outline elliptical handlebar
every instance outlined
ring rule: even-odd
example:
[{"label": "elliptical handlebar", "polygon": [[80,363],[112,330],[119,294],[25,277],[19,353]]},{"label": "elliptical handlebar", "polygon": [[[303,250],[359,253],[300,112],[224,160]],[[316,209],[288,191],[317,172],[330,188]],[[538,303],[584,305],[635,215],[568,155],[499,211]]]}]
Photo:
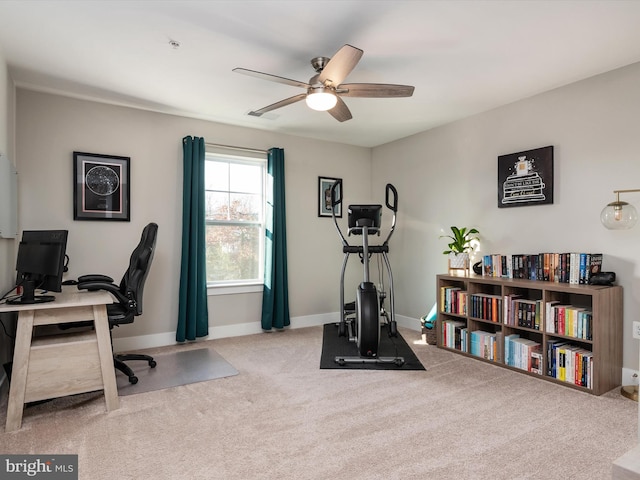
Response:
[{"label": "elliptical handlebar", "polygon": [[[387,207],[395,213],[397,212],[397,198],[398,196],[397,191],[393,185],[389,183],[386,185],[385,196],[385,202]],[[394,193],[393,194],[393,202],[392,204],[389,202],[390,192]]]},{"label": "elliptical handlebar", "polygon": [[[334,207],[339,205],[342,201],[342,179],[337,179],[332,185],[330,191],[330,198],[332,210],[333,212]],[[338,190],[337,187],[341,187]]]},{"label": "elliptical handlebar", "polygon": [[[385,247],[388,243],[395,230],[396,220],[396,216],[398,205],[398,194],[396,188],[392,184],[388,183],[385,190],[385,201],[387,208],[393,211],[393,215],[392,222],[389,233],[383,244]],[[393,203],[390,203],[390,191],[393,195]]]},{"label": "elliptical handlebar", "polygon": [[335,213],[336,207],[342,203],[342,179],[337,179],[332,185],[330,191],[330,195],[331,211],[334,224],[343,244],[343,246],[348,247],[349,245],[347,241],[339,227]]},{"label": "elliptical handlebar", "polygon": [[[343,200],[342,191],[342,179],[337,179],[332,185],[330,191],[331,212],[335,227],[342,241],[344,247],[349,247],[349,244],[342,232],[338,224],[335,212],[337,206],[341,204]],[[396,220],[396,215],[398,207],[398,194],[396,189],[392,184],[388,183],[385,189],[385,206],[393,212],[392,222],[389,233],[382,245],[386,247],[395,230]]]}]

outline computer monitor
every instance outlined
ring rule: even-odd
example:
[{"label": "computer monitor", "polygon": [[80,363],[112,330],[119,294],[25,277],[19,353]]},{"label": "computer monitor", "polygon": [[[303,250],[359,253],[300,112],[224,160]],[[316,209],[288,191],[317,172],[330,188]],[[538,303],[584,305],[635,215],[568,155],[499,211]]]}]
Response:
[{"label": "computer monitor", "polygon": [[32,231],[23,231],[22,239],[19,245],[16,265],[17,275],[16,286],[22,286],[22,293],[20,297],[9,300],[8,303],[15,304],[31,304],[52,301],[56,298],[50,295],[35,295],[36,289],[60,292],[62,288],[62,279],[65,263],[66,247],[68,230],[34,230]]}]

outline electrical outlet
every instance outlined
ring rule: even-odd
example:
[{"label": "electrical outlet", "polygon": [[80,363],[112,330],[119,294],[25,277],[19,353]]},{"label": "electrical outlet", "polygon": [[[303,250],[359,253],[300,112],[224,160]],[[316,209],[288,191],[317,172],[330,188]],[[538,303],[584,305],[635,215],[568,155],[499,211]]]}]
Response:
[{"label": "electrical outlet", "polygon": [[640,339],[640,321],[634,321],[633,324],[633,338],[638,339]]}]

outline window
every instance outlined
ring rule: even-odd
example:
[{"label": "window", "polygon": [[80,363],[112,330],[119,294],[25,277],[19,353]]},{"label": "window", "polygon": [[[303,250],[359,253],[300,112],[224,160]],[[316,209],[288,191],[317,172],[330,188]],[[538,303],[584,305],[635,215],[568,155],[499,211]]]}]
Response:
[{"label": "window", "polygon": [[212,152],[208,150],[205,157],[205,177],[206,262],[207,282],[209,286],[254,284],[263,282],[265,187],[266,154],[259,155],[251,152],[235,154]]}]

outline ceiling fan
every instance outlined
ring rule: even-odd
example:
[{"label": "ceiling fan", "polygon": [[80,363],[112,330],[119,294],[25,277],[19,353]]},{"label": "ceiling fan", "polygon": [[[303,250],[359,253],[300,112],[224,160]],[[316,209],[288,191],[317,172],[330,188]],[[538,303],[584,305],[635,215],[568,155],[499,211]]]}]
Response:
[{"label": "ceiling fan", "polygon": [[304,99],[310,108],[321,111],[328,111],[336,120],[343,122],[352,118],[351,112],[341,97],[364,97],[375,98],[408,97],[413,96],[414,86],[387,84],[361,83],[354,83],[348,84],[342,83],[359,61],[363,54],[362,50],[347,44],[340,48],[332,58],[322,57],[315,57],[310,61],[316,73],[307,83],[265,73],[242,68],[234,68],[233,71],[258,78],[305,89],[307,93],[302,93],[288,98],[249,113],[249,115],[260,116],[265,113],[297,102]]}]

